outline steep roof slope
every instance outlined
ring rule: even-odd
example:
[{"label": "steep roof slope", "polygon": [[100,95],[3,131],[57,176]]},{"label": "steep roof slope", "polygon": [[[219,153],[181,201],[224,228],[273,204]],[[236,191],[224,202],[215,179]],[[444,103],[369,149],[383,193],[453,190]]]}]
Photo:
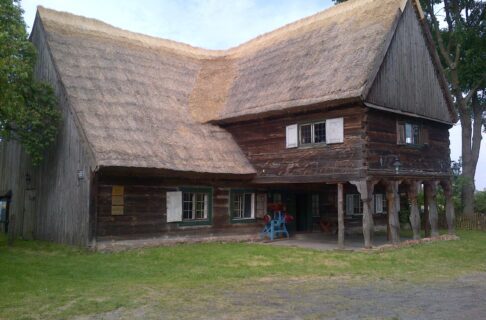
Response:
[{"label": "steep roof slope", "polygon": [[[273,113],[286,109],[317,103],[360,98],[377,60],[383,59],[381,55],[385,49],[386,41],[401,13],[401,8],[407,0],[352,0],[330,8],[317,14],[288,25],[229,50],[226,57],[228,67],[220,72],[226,72],[226,78],[231,83],[224,99],[214,95],[212,100],[202,96],[192,99],[200,104],[191,107],[209,110],[216,108],[210,115],[216,120],[228,120],[232,118],[245,118],[266,113]],[[216,86],[218,81],[212,82],[203,77],[196,85],[205,89],[193,93],[210,90]]]},{"label": "steep roof slope", "polygon": [[188,112],[189,97],[201,66],[198,50],[166,41],[161,46],[157,40],[120,31],[117,35],[117,30],[100,22],[50,10],[39,8],[40,21],[36,21],[35,28],[44,28],[48,45],[55,65],[68,96],[70,104],[78,119],[96,158],[96,163],[100,166],[142,167],[208,173],[253,174],[254,170],[228,132],[214,125],[197,123]]}]

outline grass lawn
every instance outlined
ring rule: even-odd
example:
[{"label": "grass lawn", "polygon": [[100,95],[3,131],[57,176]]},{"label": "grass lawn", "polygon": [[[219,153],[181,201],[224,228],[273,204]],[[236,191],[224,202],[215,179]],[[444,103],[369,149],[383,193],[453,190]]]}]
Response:
[{"label": "grass lawn", "polygon": [[145,249],[116,253],[95,253],[69,247],[37,241],[16,241],[13,247],[7,247],[5,238],[0,238],[0,319],[56,319],[104,312],[122,307],[127,309],[136,308],[151,301],[163,306],[181,308],[194,297],[201,297],[196,301],[219,300],[224,290],[236,290],[245,284],[284,278],[320,278],[325,277],[362,280],[384,279],[392,281],[423,282],[445,280],[467,274],[486,271],[486,233],[476,232],[458,232],[461,240],[426,244],[383,252],[328,252],[240,243],[236,244],[197,244]]}]

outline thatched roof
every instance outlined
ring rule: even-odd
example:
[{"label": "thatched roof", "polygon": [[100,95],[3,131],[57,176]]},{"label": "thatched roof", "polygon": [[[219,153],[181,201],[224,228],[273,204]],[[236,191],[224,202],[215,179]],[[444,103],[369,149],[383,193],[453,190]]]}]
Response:
[{"label": "thatched roof", "polygon": [[246,174],[255,172],[227,131],[209,123],[236,120],[277,113],[305,105],[328,104],[362,99],[368,89],[377,65],[383,60],[386,42],[407,0],[351,0],[261,36],[232,49],[221,51],[201,49],[175,42],[134,33],[116,28],[99,21],[39,7],[35,27],[44,27],[48,44],[61,79],[98,163],[103,166],[129,166],[163,168],[181,171]]}]

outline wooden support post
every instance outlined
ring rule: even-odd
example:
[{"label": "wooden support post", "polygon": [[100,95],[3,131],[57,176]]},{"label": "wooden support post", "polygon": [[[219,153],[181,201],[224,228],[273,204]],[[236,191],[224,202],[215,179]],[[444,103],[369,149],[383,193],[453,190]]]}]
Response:
[{"label": "wooden support post", "polygon": [[399,197],[398,193],[398,189],[399,181],[391,181],[387,183],[386,195],[387,199],[388,221],[389,226],[390,230],[390,239],[392,243],[400,243],[400,238],[399,234],[400,230],[400,226],[398,214],[397,202],[397,198]]},{"label": "wooden support post", "polygon": [[366,180],[361,180],[359,181],[351,181],[357,188],[360,194],[363,205],[363,218],[362,225],[363,223],[364,246],[366,248],[372,248],[372,240],[374,229],[374,225],[371,207],[372,197],[372,192],[374,184],[373,182]]},{"label": "wooden support post", "polygon": [[425,189],[425,197],[427,201],[429,209],[429,220],[431,231],[430,236],[435,237],[439,235],[438,228],[438,213],[436,199],[437,188],[438,182],[436,181],[432,181],[427,183]]},{"label": "wooden support post", "polygon": [[428,198],[426,195],[427,190],[426,192],[425,183],[424,186],[423,191],[424,195],[424,198],[423,196],[424,202],[424,217],[423,221],[424,227],[423,225],[425,236],[426,237],[430,237],[430,233],[429,214],[429,203]]},{"label": "wooden support post", "polygon": [[338,192],[338,247],[342,249],[343,247],[344,249],[344,218],[343,197],[343,186],[342,182],[337,184]]},{"label": "wooden support post", "polygon": [[418,194],[420,187],[421,182],[417,181],[411,181],[408,191],[408,196],[410,203],[410,221],[413,233],[413,240],[417,240],[421,238],[420,233],[420,214],[418,204]]},{"label": "wooden support post", "polygon": [[453,235],[455,234],[455,215],[453,199],[453,194],[452,185],[450,181],[449,181],[445,184],[444,188],[445,200],[446,201],[445,206],[446,216],[448,228],[448,234]]}]

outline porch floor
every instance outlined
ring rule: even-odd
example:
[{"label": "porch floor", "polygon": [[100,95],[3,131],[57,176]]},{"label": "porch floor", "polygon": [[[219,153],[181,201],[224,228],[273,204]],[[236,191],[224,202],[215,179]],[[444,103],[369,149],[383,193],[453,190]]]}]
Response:
[{"label": "porch floor", "polygon": [[[313,233],[298,233],[293,235],[288,239],[286,238],[278,239],[274,241],[268,241],[262,242],[266,245],[283,246],[303,248],[318,250],[334,250],[338,249],[337,242],[337,235],[318,232]],[[358,250],[363,249],[364,244],[363,235],[357,233],[353,234],[345,235],[345,250]],[[373,246],[380,246],[389,243],[386,234],[375,234],[373,238]],[[412,239],[410,238],[403,238],[402,236],[401,241]]]}]

